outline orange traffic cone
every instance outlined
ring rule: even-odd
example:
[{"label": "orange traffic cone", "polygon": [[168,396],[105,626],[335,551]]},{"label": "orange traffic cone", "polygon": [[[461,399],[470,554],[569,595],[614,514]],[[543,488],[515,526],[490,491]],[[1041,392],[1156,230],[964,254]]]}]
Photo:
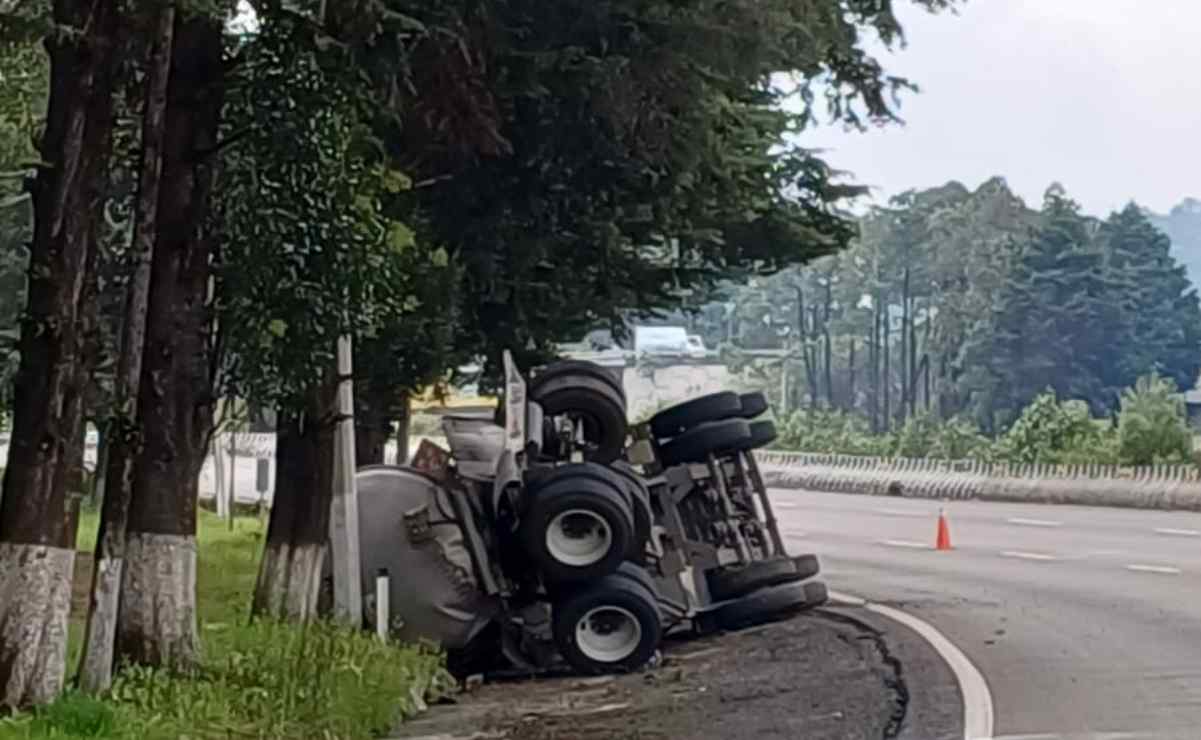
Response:
[{"label": "orange traffic cone", "polygon": [[940,551],[948,550],[952,549],[948,525],[944,510],[940,508],[937,531],[936,544],[936,549]]}]

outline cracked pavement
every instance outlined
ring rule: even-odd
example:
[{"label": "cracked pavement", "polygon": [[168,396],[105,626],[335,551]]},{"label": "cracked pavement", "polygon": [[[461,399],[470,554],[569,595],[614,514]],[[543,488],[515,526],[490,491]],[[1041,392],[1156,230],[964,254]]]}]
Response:
[{"label": "cracked pavement", "polygon": [[953,676],[933,650],[909,629],[855,607],[824,608],[776,623],[734,633],[667,642],[661,664],[645,672],[613,677],[587,678],[572,677],[488,683],[401,726],[395,738],[438,740],[505,738],[514,740],[671,738],[713,740],[735,737],[826,740],[893,738],[930,740],[962,736],[962,709]]}]

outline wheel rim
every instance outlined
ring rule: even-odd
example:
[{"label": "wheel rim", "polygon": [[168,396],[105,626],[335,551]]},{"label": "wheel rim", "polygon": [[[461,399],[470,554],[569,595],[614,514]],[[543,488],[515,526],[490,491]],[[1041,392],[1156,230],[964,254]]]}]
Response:
[{"label": "wheel rim", "polygon": [[581,652],[590,659],[602,663],[615,663],[627,658],[636,651],[642,638],[642,626],[633,613],[622,607],[607,605],[591,609],[578,621],[576,628],[576,642]]},{"label": "wheel rim", "polygon": [[603,559],[612,547],[613,535],[607,521],[595,512],[583,509],[571,509],[560,513],[552,519],[546,530],[546,544],[549,554],[559,562],[567,565],[581,567],[591,565]]}]

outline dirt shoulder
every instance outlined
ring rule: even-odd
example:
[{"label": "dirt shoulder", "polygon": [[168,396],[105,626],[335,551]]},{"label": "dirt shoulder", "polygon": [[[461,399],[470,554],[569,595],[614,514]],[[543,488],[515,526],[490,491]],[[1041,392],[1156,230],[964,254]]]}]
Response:
[{"label": "dirt shoulder", "polygon": [[[910,691],[900,653],[909,654],[916,663],[930,659],[922,645],[906,645],[903,651],[894,650],[892,629],[863,620],[847,610],[820,610],[777,623],[740,632],[669,643],[658,667],[638,674],[590,679],[563,678],[490,683],[459,696],[456,704],[433,707],[423,716],[405,724],[394,738],[547,740],[660,739],[716,740],[741,737],[822,740],[859,738],[940,737],[954,734],[955,727],[928,727],[916,736],[909,718]],[[909,642],[920,639],[900,629],[895,638]]]}]

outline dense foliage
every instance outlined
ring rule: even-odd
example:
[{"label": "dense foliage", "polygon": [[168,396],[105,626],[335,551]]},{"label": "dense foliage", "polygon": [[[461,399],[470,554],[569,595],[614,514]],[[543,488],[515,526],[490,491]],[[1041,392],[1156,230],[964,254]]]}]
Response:
[{"label": "dense foliage", "polygon": [[1082,400],[1094,417],[1116,412],[1121,392],[1144,374],[1157,373],[1183,390],[1194,387],[1201,364],[1201,307],[1183,269],[1172,259],[1170,242],[1133,203],[1102,221],[1084,216],[1058,185],[1049,189],[1040,211],[1030,210],[997,178],[970,192],[957,183],[926,191],[908,193],[860,219],[860,239],[844,253],[726,290],[725,300],[684,319],[714,347],[725,343],[740,366],[771,364],[778,386],[779,358],[764,359],[761,350],[785,351],[790,392],[785,406],[837,409],[862,415],[876,431],[893,430],[924,411],[943,419],[965,416],[986,433],[1001,434],[1039,394],[1050,387],[1060,398]]},{"label": "dense foliage", "polygon": [[[810,108],[794,115],[778,105],[786,95],[798,92],[806,103],[823,93],[839,121],[888,120],[889,93],[905,83],[887,75],[861,46],[862,30],[870,27],[888,44],[900,34],[888,3],[847,1],[808,3],[749,1],[692,4],[572,1],[558,3],[515,2],[429,9],[419,3],[408,12],[458,31],[462,43],[431,35],[414,47],[413,91],[397,98],[418,113],[389,144],[420,187],[412,192],[426,218],[418,237],[445,244],[463,267],[461,344],[495,362],[504,346],[515,350],[524,365],[599,325],[613,324],[622,312],[671,308],[704,295],[717,280],[773,270],[832,252],[847,243],[854,231],[835,206],[857,189],[837,185],[833,171],[813,153],[784,141],[812,122]],[[795,72],[788,84],[773,84],[772,72]]]},{"label": "dense foliage", "polygon": [[47,65],[45,57],[32,43],[22,42],[0,42],[0,432],[6,429],[17,362],[16,347],[19,320],[25,301],[25,272],[28,258],[27,243],[32,235],[32,216],[29,198],[25,191],[25,179],[31,172],[30,167],[37,157],[33,144],[40,118],[44,112]]},{"label": "dense foliage", "polygon": [[839,410],[801,409],[780,419],[776,448],[819,453],[870,456],[1067,464],[1099,463],[1136,465],[1189,462],[1192,458],[1192,431],[1187,427],[1180,398],[1171,382],[1153,375],[1140,378],[1134,387],[1123,392],[1121,408],[1114,419],[1092,418],[1085,402],[1060,399],[1050,390],[1036,396],[1004,434],[991,438],[981,433],[971,420],[960,417],[942,420],[927,412],[919,412],[894,431],[873,433],[863,415]]},{"label": "dense foliage", "polygon": [[1184,420],[1182,403],[1171,384],[1153,375],[1139,380],[1135,387],[1123,393],[1117,431],[1119,454],[1123,460],[1136,464],[1149,464],[1175,460],[1189,455],[1192,450],[1192,433]]}]

